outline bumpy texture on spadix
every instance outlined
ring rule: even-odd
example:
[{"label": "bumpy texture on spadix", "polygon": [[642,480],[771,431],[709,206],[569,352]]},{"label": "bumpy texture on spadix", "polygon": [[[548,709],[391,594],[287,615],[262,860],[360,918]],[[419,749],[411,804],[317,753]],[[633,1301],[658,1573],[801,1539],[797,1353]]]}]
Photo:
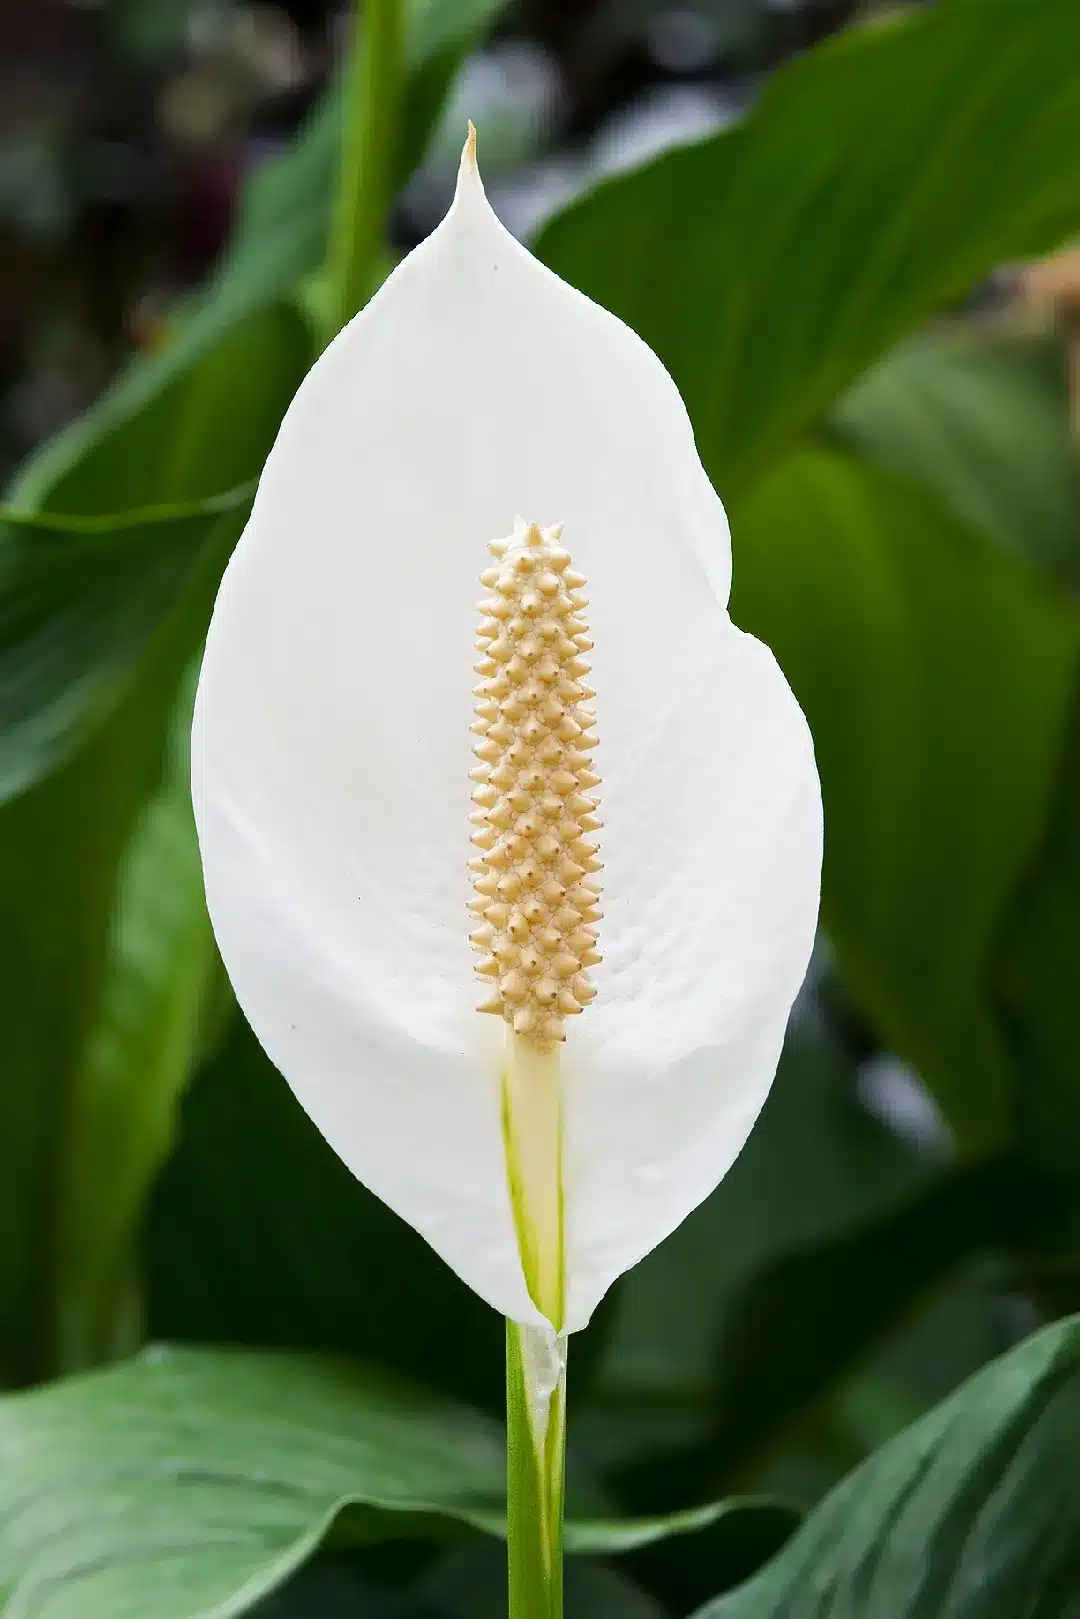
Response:
[{"label": "bumpy texture on spadix", "polygon": [[519,520],[512,538],[488,542],[500,565],[480,577],[492,594],[481,601],[476,647],[479,653],[475,735],[473,842],[481,852],[470,861],[476,896],[469,907],[481,920],[469,938],[481,957],[476,970],[489,986],[479,1011],[500,1014],[517,1032],[543,1050],[564,1039],[564,1019],[580,1012],[597,993],[586,970],[602,959],[596,949],[600,891],[598,845],[589,837],[599,826],[590,751],[596,744],[586,654],[592,647],[585,618],[584,577],[571,569],[569,553],[559,545],[562,523],[545,531]]},{"label": "bumpy texture on spadix", "polygon": [[[263,472],[251,519],[231,561],[214,611],[195,710],[193,788],[209,909],[235,994],[264,1047],[324,1136],[363,1182],[415,1227],[500,1312],[536,1325],[509,1192],[501,1083],[509,1060],[532,1056],[528,1037],[507,1033],[506,1010],[533,1010],[552,1045],[535,1068],[560,1075],[566,1327],[580,1328],[612,1281],[669,1233],[712,1190],[737,1155],[771,1083],[787,1019],[814,940],[821,844],[820,798],[806,723],[765,646],[734,629],[725,611],[731,562],[724,512],[704,473],[686,414],[670,377],[632,331],[553,276],[499,225],[467,151],[452,211],[321,356],[293,401]],[[478,621],[488,658],[503,667],[500,612],[476,616],[477,578],[493,537],[511,535],[518,512],[586,578],[599,748],[570,750],[601,762],[603,917],[595,953],[591,907],[538,924],[537,957],[551,925],[584,971],[527,973],[515,894],[470,923],[469,834],[514,790],[496,755],[512,748],[525,712],[493,719],[482,739],[469,732],[512,694],[471,696]],[[561,846],[583,871],[578,902],[595,876],[574,850],[592,842],[593,767],[587,762],[558,779],[566,816],[582,833]],[[470,930],[523,949],[479,994]],[[483,782],[497,796],[470,806],[469,769],[493,766]],[[497,583],[520,539],[494,562],[484,598],[503,602]],[[583,1015],[557,1000],[564,988],[582,1005],[590,976],[597,988]],[[547,832],[497,827],[503,837],[534,838],[538,860]],[[510,867],[475,875],[495,891]],[[499,1013],[486,1017],[476,1003],[499,996]]]}]

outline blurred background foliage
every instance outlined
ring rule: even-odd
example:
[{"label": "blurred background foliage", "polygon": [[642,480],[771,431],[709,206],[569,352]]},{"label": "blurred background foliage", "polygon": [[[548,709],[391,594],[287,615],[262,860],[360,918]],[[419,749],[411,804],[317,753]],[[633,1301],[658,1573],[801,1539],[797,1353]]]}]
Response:
[{"label": "blurred background foliage", "polygon": [[[555,270],[631,322],[675,375],[734,529],[734,619],[772,644],[814,729],[828,820],[822,936],[764,1116],[729,1178],[666,1244],[620,1282],[573,1350],[570,1616],[832,1619],[1052,1619],[1080,1613],[1074,1469],[1080,1424],[1080,1167],[1080,253],[1080,14],[1069,0],[941,0],[936,6],[805,0],[412,0],[387,267],[434,225],[449,199],[465,116],[475,118],[494,206]],[[0,1379],[0,1613],[176,1619],[259,1608],[270,1619],[362,1614],[434,1619],[502,1612],[502,1554],[485,1532],[498,1516],[502,1325],[404,1225],[353,1182],[293,1101],[233,1006],[206,920],[187,791],[187,719],[212,596],[282,412],[318,350],[341,115],[336,83],[347,19],[321,0],[7,0],[0,22],[0,759]],[[280,1350],[346,1353],[359,1370],[264,1354]],[[133,1367],[122,1360],[150,1340],[177,1346]]]}]

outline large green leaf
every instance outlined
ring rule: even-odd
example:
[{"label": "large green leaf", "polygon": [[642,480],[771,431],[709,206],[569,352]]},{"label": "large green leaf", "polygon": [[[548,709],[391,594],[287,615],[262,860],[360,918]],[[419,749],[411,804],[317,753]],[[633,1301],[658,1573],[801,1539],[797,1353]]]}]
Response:
[{"label": "large green leaf", "polygon": [[137,677],[142,656],[202,567],[221,568],[250,503],[250,487],[230,494],[161,510],[138,511],[100,518],[25,517],[0,512],[0,800],[9,799],[52,769],[104,720],[129,682]]},{"label": "large green leaf", "polygon": [[[88,1069],[84,1043],[122,999],[134,1015],[129,992],[109,984],[116,905],[132,903],[122,892],[120,867],[146,801],[161,785],[168,730],[181,680],[200,650],[218,579],[243,520],[243,505],[216,498],[253,477],[310,357],[308,333],[295,309],[273,304],[229,331],[163,402],[152,403],[127,431],[91,433],[58,482],[22,480],[19,503],[38,507],[36,532],[29,517],[20,524],[9,575],[11,648],[21,673],[18,725],[0,744],[11,760],[8,785],[25,789],[0,810],[0,1007],[7,1029],[0,1086],[0,1361],[7,1377],[22,1381],[64,1364],[62,1346],[86,1336],[60,1293],[68,1254],[97,1247],[94,1221],[113,1222],[109,1195],[68,1187],[69,1175],[84,1176],[81,1128],[93,1119],[80,1093]],[[138,1045],[131,1045],[132,1072],[111,1079],[145,1113],[155,1106],[138,1088],[149,1081]],[[129,520],[104,518],[118,489],[135,497],[137,510]],[[154,508],[173,508],[184,507],[176,521],[149,522]],[[75,1238],[65,1223],[76,1213],[88,1222]],[[153,1167],[132,1165],[136,1178]],[[99,1160],[89,1142],[87,1162]]]},{"label": "large green leaf", "polygon": [[[152,638],[140,662],[137,679],[129,681],[108,718],[58,769],[0,809],[0,1012],[6,1029],[0,1090],[0,1363],[9,1379],[33,1378],[58,1362],[58,1319],[65,1311],[56,1291],[65,1247],[66,1176],[83,1154],[77,1131],[76,1076],[84,1071],[86,1036],[100,1027],[116,905],[121,898],[120,866],[143,806],[161,783],[168,718],[175,708],[178,685],[202,639],[220,568],[232,537],[223,534],[220,548],[212,546]],[[87,1219],[108,1208],[109,1197],[84,1199]],[[134,1097],[142,1074],[138,1066],[127,1082]],[[90,1245],[94,1234],[87,1228],[78,1241]],[[140,1096],[139,1109],[152,1105]]]},{"label": "large green leaf", "polygon": [[[1061,347],[1050,338],[953,333],[923,338],[903,346],[843,401],[833,420],[847,441],[937,489],[955,510],[971,518],[1009,549],[1030,558],[1055,579],[1070,585],[1080,580],[1080,460],[1070,428],[1068,386]],[[996,942],[993,993],[1018,1076],[1015,1127],[1022,1146],[1075,1195],[1080,1181],[1080,1159],[1075,1146],[1080,1119],[1080,1085],[1077,1080],[1074,989],[1080,969],[1080,699],[1074,699],[1046,830]],[[1062,1237],[1073,1254],[1054,1280],[1055,1293],[1075,1304],[1078,1294],[1075,1259],[1078,1225],[1075,1213]]]},{"label": "large green leaf", "polygon": [[960,330],[920,335],[897,348],[841,402],[830,421],[846,443],[937,491],[959,515],[1014,553],[1037,563],[1051,578],[1072,587],[1080,583],[1080,458],[1071,432],[1067,364],[1061,343],[1050,337]]},{"label": "large green leaf", "polygon": [[[177,615],[200,571],[219,575],[244,518],[253,483],[286,406],[310,361],[309,335],[295,310],[277,304],[241,323],[187,374],[165,411],[162,397],[119,433],[94,436],[86,423],[87,445],[63,479],[41,484],[34,469],[15,486],[14,499],[24,512],[7,511],[0,526],[0,658],[5,663],[7,696],[0,712],[0,798],[25,788],[55,767],[108,716],[124,684],[138,681],[140,655]],[[213,597],[213,589],[200,593],[202,620],[193,621],[187,640],[190,655],[198,648]]]},{"label": "large green leaf", "polygon": [[251,497],[238,496],[118,520],[37,518],[8,523],[9,571],[0,594],[0,666],[9,668],[0,743],[0,787],[6,797],[44,774],[48,778],[0,812],[0,902],[5,920],[2,995],[13,1029],[6,1043],[0,1105],[13,1166],[3,1178],[12,1206],[2,1208],[11,1250],[0,1253],[11,1334],[20,1333],[19,1313],[50,1316],[51,1355],[65,1364],[99,1356],[111,1340],[141,1200],[166,1146],[172,1099],[188,1073],[202,982],[214,962],[189,805],[186,724],[173,746],[167,778],[154,795],[164,747],[161,729],[174,704],[177,682],[199,646],[216,584]]},{"label": "large green leaf", "polygon": [[1080,10],[1063,0],[949,0],[898,20],[856,28],[777,73],[748,119],[733,130],[602,186],[547,225],[537,250],[556,271],[628,321],[663,358],[683,392],[707,467],[725,496],[740,488],[824,412],[838,393],[920,318],[962,293],[1000,261],[1051,247],[1080,226]]},{"label": "large green leaf", "polygon": [[216,495],[257,476],[286,407],[313,358],[310,331],[298,309],[282,299],[283,289],[269,273],[274,259],[262,249],[251,256],[259,277],[254,283],[229,259],[220,274],[222,291],[214,283],[196,312],[157,352],[136,359],[94,406],[23,465],[9,492],[9,504],[23,510],[89,515]]},{"label": "large green leaf", "polygon": [[698,1619],[1011,1619],[1059,1615],[1080,1592],[1076,1547],[1080,1538],[1080,1497],[1075,1488],[1075,1466],[1080,1437],[1080,1324],[1075,1317],[1045,1329],[975,1377],[941,1405],[874,1455],[827,1499],[773,1562],[748,1584],[702,1610]]},{"label": "large green leaf", "polygon": [[498,1425],[336,1363],[193,1350],[153,1353],[139,1362],[62,1383],[0,1403],[0,1609],[52,1619],[168,1619],[241,1613],[308,1556],[342,1517],[338,1535],[357,1541],[391,1535],[424,1536],[444,1516],[487,1528],[498,1526],[504,1463]]},{"label": "large green leaf", "polygon": [[1017,1107],[1017,1131],[1027,1151],[1053,1174],[1070,1195],[1071,1215],[1061,1234],[1061,1259],[1069,1260],[1054,1284],[1072,1309],[1080,1299],[1080,1042],[1076,1014],[1076,990],[1080,977],[1080,685],[1078,681],[1064,738],[1054,803],[1043,842],[1031,862],[999,937],[994,986],[998,1005],[1021,1081]]},{"label": "large green leaf", "polygon": [[[307,363],[306,335],[293,311],[269,309],[230,335],[191,377],[168,444],[132,440],[130,477],[151,507],[183,505],[178,515],[154,522],[146,512],[125,520],[43,516],[20,523],[9,576],[11,649],[22,674],[17,726],[4,741],[10,785],[27,788],[0,811],[0,912],[4,922],[0,959],[0,1002],[8,1029],[0,1088],[0,1353],[12,1378],[31,1377],[57,1361],[63,1306],[56,1291],[67,1239],[63,1210],[82,1200],[92,1220],[95,1198],[71,1201],[64,1180],[81,1157],[74,1092],[88,1034],[100,1020],[121,859],[145,802],[159,784],[179,682],[200,649],[218,580],[243,518],[243,503],[211,499],[200,508],[188,505],[203,484],[230,489],[254,473],[265,447],[258,442],[259,422],[271,434]],[[106,499],[110,480],[96,481],[94,455],[84,462],[86,508]],[[102,468],[113,451],[101,448]]]},{"label": "large green leaf", "polygon": [[[243,1612],[280,1583],[328,1537],[337,1545],[475,1531],[501,1534],[504,1522],[504,1441],[498,1424],[341,1362],[250,1353],[170,1350],[0,1402],[0,1606],[9,1619],[221,1619]],[[620,1552],[761,1509],[720,1503],[657,1519],[570,1521],[567,1548],[578,1553]]]},{"label": "large green leaf", "polygon": [[736,510],[735,619],[771,644],[809,719],[821,771],[827,835],[822,912],[847,982],[888,1044],[912,1061],[932,1087],[965,1146],[983,1149],[1007,1139],[1014,1100],[1009,1058],[990,999],[990,968],[997,931],[1043,833],[1079,645],[1080,620],[1026,569],[968,528],[931,494],[835,450],[808,449],[790,456]]},{"label": "large green leaf", "polygon": [[138,1333],[140,1289],[133,1273],[145,1201],[153,1179],[172,1146],[175,1109],[208,1029],[215,1033],[225,984],[206,911],[189,787],[190,693],[182,694],[162,785],[142,809],[121,863],[100,1001],[71,1080],[65,1158],[58,1184],[56,1276],[58,1359],[66,1366],[94,1364],[113,1348],[125,1347],[117,1329]]},{"label": "large green leaf", "polygon": [[[271,434],[307,363],[306,335],[295,312],[275,307],[235,330],[191,377],[169,441],[132,440],[130,466],[149,506],[167,508],[159,522],[140,511],[128,519],[43,515],[20,523],[9,576],[11,652],[22,674],[17,727],[2,741],[9,760],[9,785],[25,789],[0,810],[0,1005],[7,1028],[0,1091],[0,1357],[10,1378],[25,1379],[62,1364],[60,1345],[72,1337],[59,1288],[69,1246],[66,1211],[77,1208],[91,1221],[110,1199],[71,1195],[66,1181],[82,1158],[79,1125],[87,1116],[76,1094],[85,1065],[85,1040],[102,1019],[115,908],[121,897],[119,870],[143,806],[159,786],[179,683],[201,646],[220,574],[243,520],[244,501],[211,499],[193,507],[202,484],[231,489],[258,470],[260,421]],[[95,457],[84,461],[86,508],[105,500],[110,484],[96,481]],[[78,1234],[83,1251],[95,1242],[92,1224]],[[136,1070],[125,1083],[132,1098],[143,1075]],[[112,450],[104,443],[100,465],[106,468]]]}]

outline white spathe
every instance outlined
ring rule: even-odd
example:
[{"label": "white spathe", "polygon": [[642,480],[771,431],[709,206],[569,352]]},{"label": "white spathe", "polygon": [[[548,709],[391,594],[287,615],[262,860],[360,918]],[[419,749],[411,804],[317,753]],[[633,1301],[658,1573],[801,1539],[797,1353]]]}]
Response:
[{"label": "white spathe", "polygon": [[724,511],[700,464],[682,400],[659,360],[627,327],[543,268],[496,220],[468,150],[452,210],[314,365],[289,409],[264,471],[250,521],[224,577],[209,633],[193,730],[193,791],[211,919],[242,1010],[301,1103],[354,1174],[418,1230],[470,1286],[508,1317],[539,1324],[521,1269],[507,1185],[500,1115],[501,1020],[478,1014],[468,911],[473,637],[487,540],[511,533],[515,518],[565,525],[563,540],[588,582],[605,868],[597,1000],[571,1023],[563,1052],[568,1330],[582,1327],[613,1280],[662,1240],[717,1184],[738,1154],[766,1096],[814,937],[819,889],[822,814],[811,741],[802,715],[769,651],[729,622],[730,542]]}]

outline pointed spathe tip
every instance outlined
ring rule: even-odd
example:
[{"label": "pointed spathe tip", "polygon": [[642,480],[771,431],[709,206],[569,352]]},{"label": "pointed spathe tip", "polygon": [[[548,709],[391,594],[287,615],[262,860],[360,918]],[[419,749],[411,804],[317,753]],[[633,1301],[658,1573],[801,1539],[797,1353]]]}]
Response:
[{"label": "pointed spathe tip", "polygon": [[458,172],[457,190],[453,195],[453,199],[459,208],[463,204],[473,204],[484,201],[484,181],[479,178],[479,168],[476,162],[476,126],[471,119],[468,123],[468,133],[465,137],[465,146],[461,147],[461,162]]},{"label": "pointed spathe tip", "polygon": [[488,201],[477,161],[477,133],[475,125],[470,119],[467,124],[467,135],[461,157],[453,202],[447,218],[455,217],[460,221],[465,218],[497,226],[497,221]]},{"label": "pointed spathe tip", "polygon": [[480,179],[477,157],[477,139],[475,126],[470,119],[467,124],[467,137],[463,148],[460,162],[457,189],[458,196],[467,191],[482,191],[482,183]]}]

